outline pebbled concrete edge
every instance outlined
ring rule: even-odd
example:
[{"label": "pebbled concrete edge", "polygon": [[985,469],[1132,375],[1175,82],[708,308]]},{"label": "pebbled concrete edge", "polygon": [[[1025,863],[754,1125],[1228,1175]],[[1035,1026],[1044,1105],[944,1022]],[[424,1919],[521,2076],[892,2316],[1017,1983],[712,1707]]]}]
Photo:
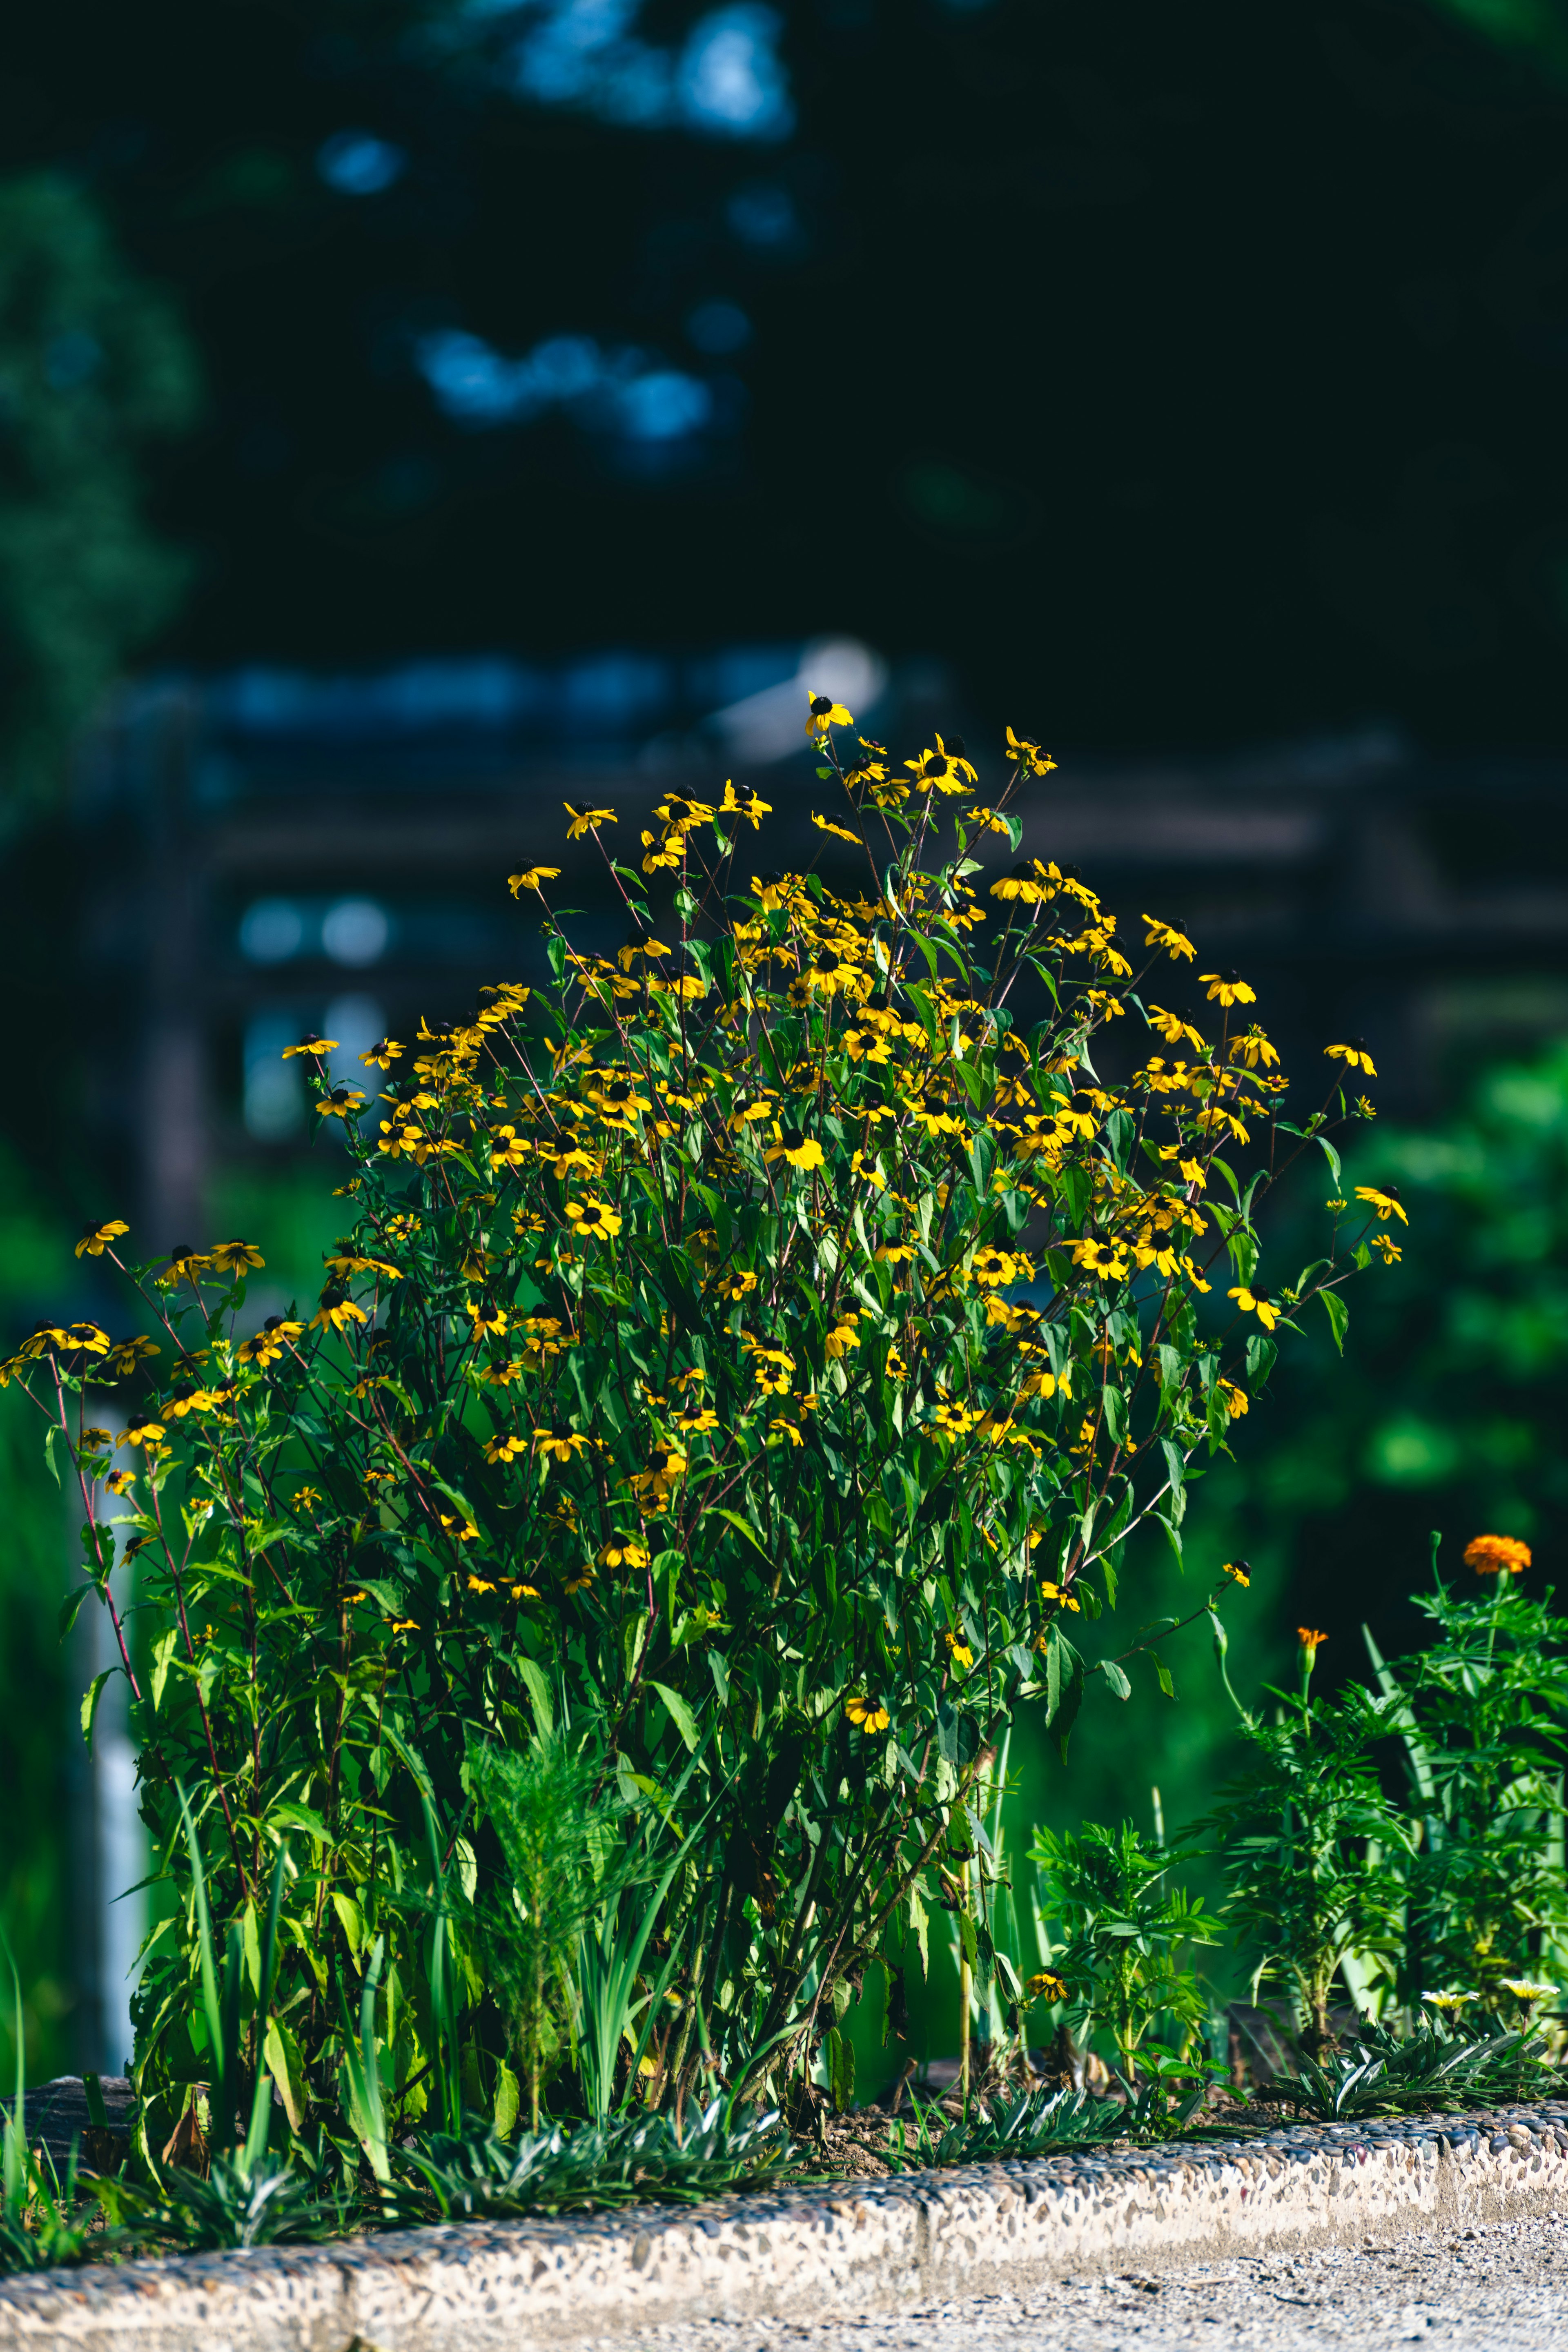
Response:
[{"label": "pebbled concrete edge", "polygon": [[1161,2266],[1271,2248],[1304,2247],[1568,2210],[1568,2131],[1516,2127],[1474,2147],[1441,2141],[1328,2142],[1301,2159],[1235,2147],[1194,2149],[1179,2168],[1152,2168],[1129,2157],[1095,2177],[1056,2177],[1038,2164],[915,2176],[826,2192],[571,2221],[467,2225],[312,2249],[266,2249],[10,2279],[0,2295],[0,2347],[6,2352],[188,2352],[198,2340],[205,2352],[524,2352],[683,2320],[869,2313],[1003,2288],[1019,2291],[1084,2270]]}]

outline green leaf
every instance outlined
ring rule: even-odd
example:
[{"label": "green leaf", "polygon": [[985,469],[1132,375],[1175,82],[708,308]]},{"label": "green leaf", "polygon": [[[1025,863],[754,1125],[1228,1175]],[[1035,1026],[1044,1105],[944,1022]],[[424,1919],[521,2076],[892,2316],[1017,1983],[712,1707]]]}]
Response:
[{"label": "green leaf", "polygon": [[73,1465],[69,1442],[65,1431],[58,1425],[49,1425],[45,1435],[45,1457],[46,1466],[56,1486],[63,1491],[65,1475],[72,1470]]},{"label": "green leaf", "polygon": [[546,1739],[552,1734],[554,1724],[554,1710],[549,1685],[542,1670],[536,1661],[520,1654],[516,1662],[519,1674],[526,1687],[532,1705],[539,1731]]},{"label": "green leaf", "polygon": [[1342,1177],[1341,1158],[1335,1147],[1324,1137],[1320,1136],[1317,1139],[1328,1163],[1337,1194],[1342,1188]]},{"label": "green leaf", "polygon": [[695,1752],[700,1741],[696,1718],[687,1701],[677,1692],[658,1681],[650,1678],[649,1685],[659,1696],[689,1752]]},{"label": "green leaf", "polygon": [[302,2053],[293,2033],[283,2021],[276,2016],[268,2020],[263,2048],[266,2066],[276,2084],[291,2130],[298,2133],[304,2129],[308,2112],[308,2097],[306,2071]]},{"label": "green leaf", "polygon": [[1342,1355],[1345,1334],[1349,1320],[1348,1305],[1335,1289],[1326,1289],[1319,1294],[1327,1315],[1337,1350]]},{"label": "green leaf", "polygon": [[267,1823],[269,1828],[300,1828],[319,1841],[330,1845],[334,1843],[324,1820],[319,1811],[300,1802],[289,1801],[271,1808],[267,1816]]},{"label": "green leaf", "polygon": [[494,2128],[500,2138],[509,2139],[516,2128],[521,2109],[521,2091],[519,2078],[503,2058],[498,2065],[493,2113]]},{"label": "green leaf", "polygon": [[344,1894],[334,1890],[331,1895],[331,1904],[344,1932],[352,1956],[357,1967],[366,1940],[367,1931],[363,1911],[357,1901]]},{"label": "green leaf", "polygon": [[160,1710],[164,1688],[179,1637],[177,1627],[169,1627],[154,1643],[152,1653],[153,1661],[149,1681],[154,1714]]},{"label": "green leaf", "polygon": [[1160,1688],[1166,1697],[1174,1700],[1176,1694],[1172,1674],[1164,1660],[1157,1654],[1152,1658]]},{"label": "green leaf", "polygon": [[90,1752],[95,1717],[104,1687],[116,1669],[110,1668],[102,1671],[94,1678],[82,1700],[80,1709],[80,1722],[84,1740]]},{"label": "green leaf", "polygon": [[853,2100],[856,2077],[856,2053],[852,2037],[837,2025],[827,2034],[826,2053],[832,2096],[836,2111],[841,2114],[847,2110]]},{"label": "green leaf", "polygon": [[1113,1660],[1101,1660],[1099,1666],[1114,1696],[1124,1701],[1131,1696],[1131,1685],[1124,1671]]},{"label": "green leaf", "polygon": [[71,1633],[80,1610],[86,1600],[96,1592],[96,1586],[87,1584],[67,1596],[60,1607],[58,1622],[58,1633],[59,1640],[64,1641]]}]

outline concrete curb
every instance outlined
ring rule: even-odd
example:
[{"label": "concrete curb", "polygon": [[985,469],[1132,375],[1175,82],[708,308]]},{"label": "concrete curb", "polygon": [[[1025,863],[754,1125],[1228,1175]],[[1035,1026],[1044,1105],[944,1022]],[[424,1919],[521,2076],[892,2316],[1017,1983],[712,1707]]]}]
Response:
[{"label": "concrete curb", "polygon": [[1047,2158],[721,2201],[700,2208],[646,2208],[614,2217],[493,2223],[409,2231],[316,2248],[272,2248],[57,2272],[0,2281],[0,2348],[13,2352],[520,2352],[691,2319],[870,2313],[1001,2289],[1023,2293],[1055,2276],[1131,2266],[1142,2269],[1270,2249],[1386,2240],[1402,2231],[1568,2211],[1568,2102],[1474,2116],[1281,2130],[1248,2143],[1183,2143],[1163,2149]]}]

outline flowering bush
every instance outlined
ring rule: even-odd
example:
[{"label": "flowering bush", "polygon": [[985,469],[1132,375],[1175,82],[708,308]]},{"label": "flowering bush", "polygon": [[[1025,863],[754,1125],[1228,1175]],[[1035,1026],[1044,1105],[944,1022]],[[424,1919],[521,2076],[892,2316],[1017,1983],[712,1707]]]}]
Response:
[{"label": "flowering bush", "polygon": [[[1342,1240],[1289,1286],[1263,1286],[1254,1211],[1291,1156],[1354,1113],[1339,1084],[1372,1068],[1360,1045],[1334,1045],[1328,1098],[1299,1124],[1283,1118],[1284,1076],[1237,974],[1202,973],[1203,1015],[1164,1003],[1194,946],[1152,916],[1130,941],[1087,883],[1021,847],[1020,788],[1054,763],[1015,736],[992,802],[956,741],[898,764],[820,697],[807,726],[840,807],[813,822],[863,865],[858,885],[760,868],[761,800],[664,796],[631,864],[604,853],[626,922],[616,953],[581,953],[546,910],[550,987],[495,986],[470,1022],[366,1054],[379,1095],[330,1083],[324,1038],[294,1047],[345,1150],[344,1223],[318,1299],[252,1328],[246,1286],[263,1253],[237,1238],[132,1273],[152,1328],[116,1344],[94,1325],[42,1328],[6,1367],[45,1412],[53,1463],[82,1485],[88,1599],[115,1611],[94,1486],[116,1496],[139,1578],[135,1638],[116,1613],[149,1827],[180,1901],[153,1928],[137,2007],[141,2084],[170,2098],[210,2070],[178,1786],[191,1790],[216,1912],[237,1937],[249,2063],[268,2065],[296,2131],[356,2112],[353,2017],[369,2017],[394,2128],[444,2102],[508,2108],[512,2026],[492,1940],[527,1910],[486,1804],[482,1754],[564,1740],[618,1808],[668,1825],[657,1937],[661,2007],[643,2018],[652,2096],[712,2068],[731,2083],[797,2065],[831,2026],[889,1933],[921,1929],[945,1853],[970,1853],[975,1785],[1013,1709],[1035,1706],[1064,1744],[1092,1675],[1126,1698],[1122,1667],[1084,1654],[1130,1530],[1158,1517],[1178,1552],[1187,1483],[1227,1437],[1301,1307],[1320,1297],[1342,1338],[1343,1283],[1403,1213],[1394,1194],[1363,1189],[1365,1231]],[[288,1852],[271,2007],[260,1996],[257,1923],[279,1845]],[[119,1441],[91,1420],[90,1392],[116,1378],[139,1400]],[[580,2025],[568,1979],[539,1973],[565,2064]],[[1156,1048],[1120,1084],[1096,1070],[1126,1029]],[[125,1226],[112,1220],[80,1246],[121,1266]],[[612,812],[569,809],[571,834],[606,844]],[[513,895],[544,902],[555,868],[512,876]]]}]

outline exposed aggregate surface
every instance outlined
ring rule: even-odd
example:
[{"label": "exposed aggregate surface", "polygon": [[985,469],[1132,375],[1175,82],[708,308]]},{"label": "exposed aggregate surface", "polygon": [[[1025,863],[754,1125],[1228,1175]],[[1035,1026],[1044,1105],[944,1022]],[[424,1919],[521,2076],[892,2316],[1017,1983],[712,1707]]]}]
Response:
[{"label": "exposed aggregate surface", "polygon": [[1163,2347],[1199,2346],[1216,2352],[1316,2352],[1316,2347],[1431,2342],[1458,2352],[1557,2352],[1568,2344],[1568,2213],[1524,2221],[1486,2225],[1455,2233],[1412,2232],[1389,2244],[1320,2249],[1298,2255],[1260,2255],[1161,2271],[1106,2273],[1062,2280],[1024,2294],[1002,2293],[925,2305],[908,2312],[859,2318],[835,2315],[810,2322],[707,2320],[595,2340],[622,2352],[1163,2352]]}]

